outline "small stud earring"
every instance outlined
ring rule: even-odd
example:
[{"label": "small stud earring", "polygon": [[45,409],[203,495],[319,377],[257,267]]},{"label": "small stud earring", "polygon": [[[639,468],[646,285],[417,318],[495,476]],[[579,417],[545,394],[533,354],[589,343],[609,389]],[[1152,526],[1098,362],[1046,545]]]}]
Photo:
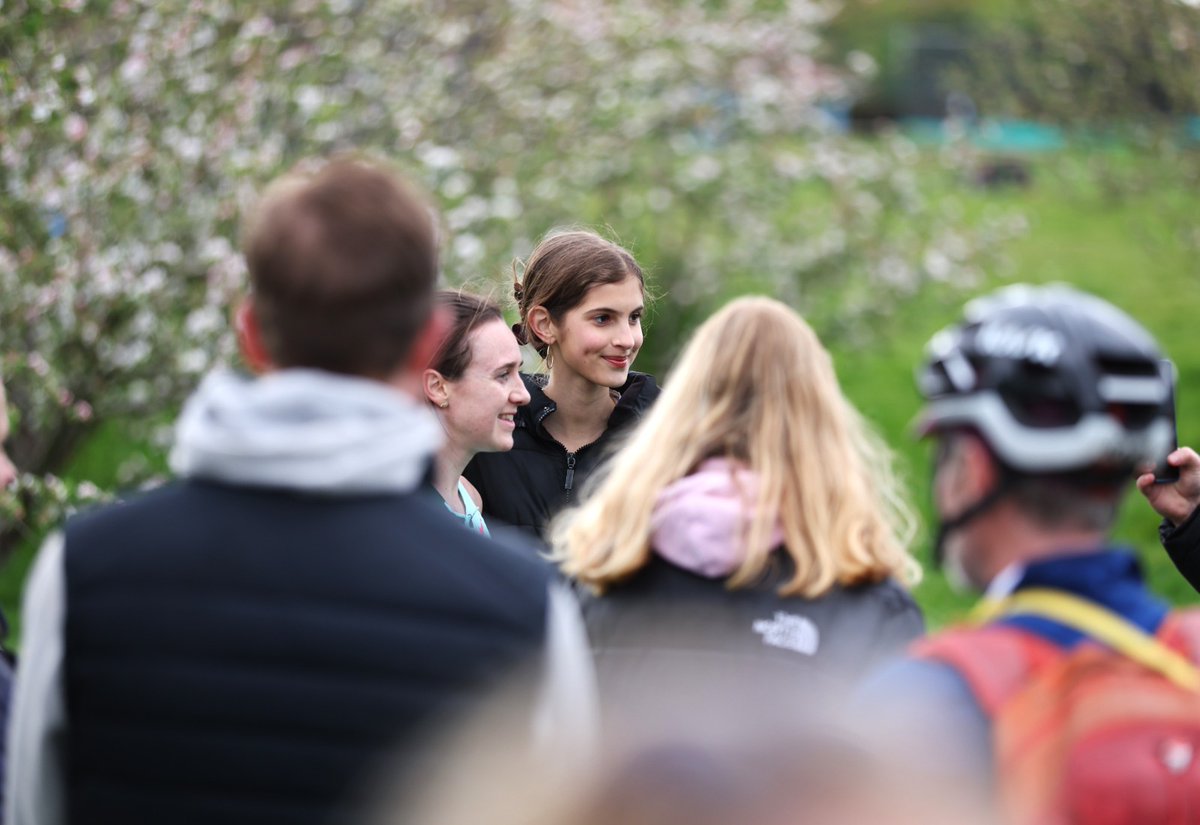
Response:
[{"label": "small stud earring", "polygon": [[439,405],[439,407],[443,409],[448,408],[449,404],[448,400],[443,400]]}]

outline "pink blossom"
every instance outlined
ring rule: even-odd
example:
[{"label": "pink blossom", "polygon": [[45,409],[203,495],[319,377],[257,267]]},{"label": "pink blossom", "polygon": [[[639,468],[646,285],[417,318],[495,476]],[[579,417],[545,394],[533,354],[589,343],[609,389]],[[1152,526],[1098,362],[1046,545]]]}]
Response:
[{"label": "pink blossom", "polygon": [[84,118],[76,113],[71,113],[64,121],[64,131],[68,139],[72,142],[77,143],[85,138],[88,132],[88,123]]}]

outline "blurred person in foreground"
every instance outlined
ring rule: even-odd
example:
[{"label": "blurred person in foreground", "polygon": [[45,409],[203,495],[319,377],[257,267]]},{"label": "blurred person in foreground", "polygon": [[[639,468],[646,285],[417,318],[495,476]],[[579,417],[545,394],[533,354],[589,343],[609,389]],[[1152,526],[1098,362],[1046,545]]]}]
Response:
[{"label": "blurred person in foreground", "polygon": [[[237,315],[242,351],[258,378],[219,370],[206,378],[181,415],[171,460],[180,480],[138,498],[73,518],[41,550],[26,593],[24,664],[17,683],[9,800],[12,823],[310,823],[350,821],[360,788],[385,755],[414,741],[524,661],[545,650],[550,676],[570,679],[561,654],[569,653],[572,601],[549,587],[541,566],[458,526],[428,489],[433,458],[443,439],[440,425],[421,395],[421,374],[442,339],[444,320],[432,309],[437,268],[436,231],[428,205],[390,172],[362,160],[336,160],[309,175],[292,174],[269,187],[243,232],[252,292]],[[541,721],[578,712],[560,680],[536,710]]]},{"label": "blurred person in foreground", "polygon": [[[985,825],[991,821],[961,805],[953,790],[918,784],[848,740],[758,732],[759,736],[744,736],[741,741],[699,743],[687,737],[662,739],[595,762],[591,770],[568,781],[547,782],[541,765],[515,765],[512,759],[498,760],[467,774],[459,769],[439,782],[428,783],[416,801],[408,797],[391,805],[372,821],[377,825],[567,825],[887,825]],[[479,759],[475,750],[467,758]]]},{"label": "blurred person in foreground", "polygon": [[[566,768],[538,753],[513,754],[513,714],[502,696],[442,742],[444,757],[430,763],[434,770],[408,783],[388,783],[370,825],[629,825],[983,825],[988,823],[955,788],[934,786],[901,763],[884,760],[835,714],[826,714],[817,725],[809,714],[780,714],[784,695],[763,703],[761,690],[732,694],[717,714],[700,692],[655,682],[621,707],[628,735],[617,741],[608,736],[593,758]],[[778,678],[762,661],[746,660],[739,669],[746,686],[772,685],[766,693],[796,694],[795,682]],[[677,712],[664,724],[653,689],[668,690]]]},{"label": "blurred person in foreground", "polygon": [[[551,533],[553,553],[565,574],[594,593],[583,605],[606,707],[628,692],[643,694],[643,678],[668,679],[676,669],[688,691],[709,690],[716,700],[745,701],[755,680],[747,666],[778,673],[796,696],[856,677],[918,636],[923,628],[922,616],[903,585],[915,581],[920,571],[905,547],[911,518],[891,469],[891,455],[841,392],[830,356],[809,326],[788,306],[763,296],[732,301],[699,327],[681,355],[660,398],[617,453],[603,479],[585,494],[584,503],[554,522]],[[659,690],[669,715],[672,692]]]},{"label": "blurred person in foreground", "polygon": [[921,420],[922,433],[937,440],[933,496],[940,527],[935,555],[943,557],[951,576],[987,594],[969,623],[918,642],[908,658],[885,669],[864,687],[858,705],[872,711],[873,732],[907,764],[921,764],[951,786],[973,786],[983,807],[996,807],[1008,821],[1018,823],[1140,823],[1186,821],[1181,812],[1200,806],[1200,763],[1193,758],[1200,739],[1200,630],[1195,613],[1176,612],[1146,588],[1135,554],[1111,543],[1110,531],[1135,469],[1166,451],[1170,441],[1168,382],[1160,370],[1161,351],[1143,327],[1107,302],[1065,286],[1016,285],[967,304],[964,320],[932,338],[919,383],[927,402]]},{"label": "blurred person in foreground", "polygon": [[1182,447],[1172,452],[1167,458],[1168,462],[1179,470],[1179,479],[1170,483],[1157,483],[1153,472],[1143,473],[1137,480],[1138,488],[1163,520],[1160,526],[1160,539],[1169,556],[1181,574],[1196,590],[1200,591],[1200,500],[1200,457],[1192,447]]}]

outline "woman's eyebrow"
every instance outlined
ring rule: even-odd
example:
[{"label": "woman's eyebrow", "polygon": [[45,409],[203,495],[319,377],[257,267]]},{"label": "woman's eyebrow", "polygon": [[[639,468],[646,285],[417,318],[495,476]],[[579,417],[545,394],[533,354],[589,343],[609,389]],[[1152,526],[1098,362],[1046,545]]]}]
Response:
[{"label": "woman's eyebrow", "polygon": [[[622,314],[621,310],[608,307],[599,307],[597,308],[591,308],[587,310],[587,314],[599,313],[618,314]],[[640,305],[629,311],[630,314],[644,310],[644,305]]]}]

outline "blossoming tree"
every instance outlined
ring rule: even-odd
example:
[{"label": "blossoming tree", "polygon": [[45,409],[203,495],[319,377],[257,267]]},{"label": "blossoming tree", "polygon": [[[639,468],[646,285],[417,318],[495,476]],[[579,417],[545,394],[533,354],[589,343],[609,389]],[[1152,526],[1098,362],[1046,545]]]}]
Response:
[{"label": "blossoming tree", "polygon": [[829,10],[815,1],[683,3],[666,0],[272,0],[248,5],[223,0],[7,0],[0,9],[0,252],[0,363],[17,416],[11,452],[28,473],[10,506],[17,522],[32,523],[77,492],[57,480],[84,439],[101,421],[162,422],[210,364],[233,355],[226,316],[245,275],[237,249],[238,218],[263,182],[301,159],[358,149],[391,158],[428,187],[443,213],[446,279],[504,288],[500,273],[547,229],[569,222],[605,226],[647,263],[670,310],[656,313],[644,358],[662,362],[694,322],[725,294],[747,288],[771,291],[797,304],[828,334],[846,333],[929,278],[951,281],[972,277],[981,235],[964,233],[919,187],[916,149],[899,137],[860,143],[837,132],[828,106],[850,95],[857,76],[821,62],[819,30]]}]

